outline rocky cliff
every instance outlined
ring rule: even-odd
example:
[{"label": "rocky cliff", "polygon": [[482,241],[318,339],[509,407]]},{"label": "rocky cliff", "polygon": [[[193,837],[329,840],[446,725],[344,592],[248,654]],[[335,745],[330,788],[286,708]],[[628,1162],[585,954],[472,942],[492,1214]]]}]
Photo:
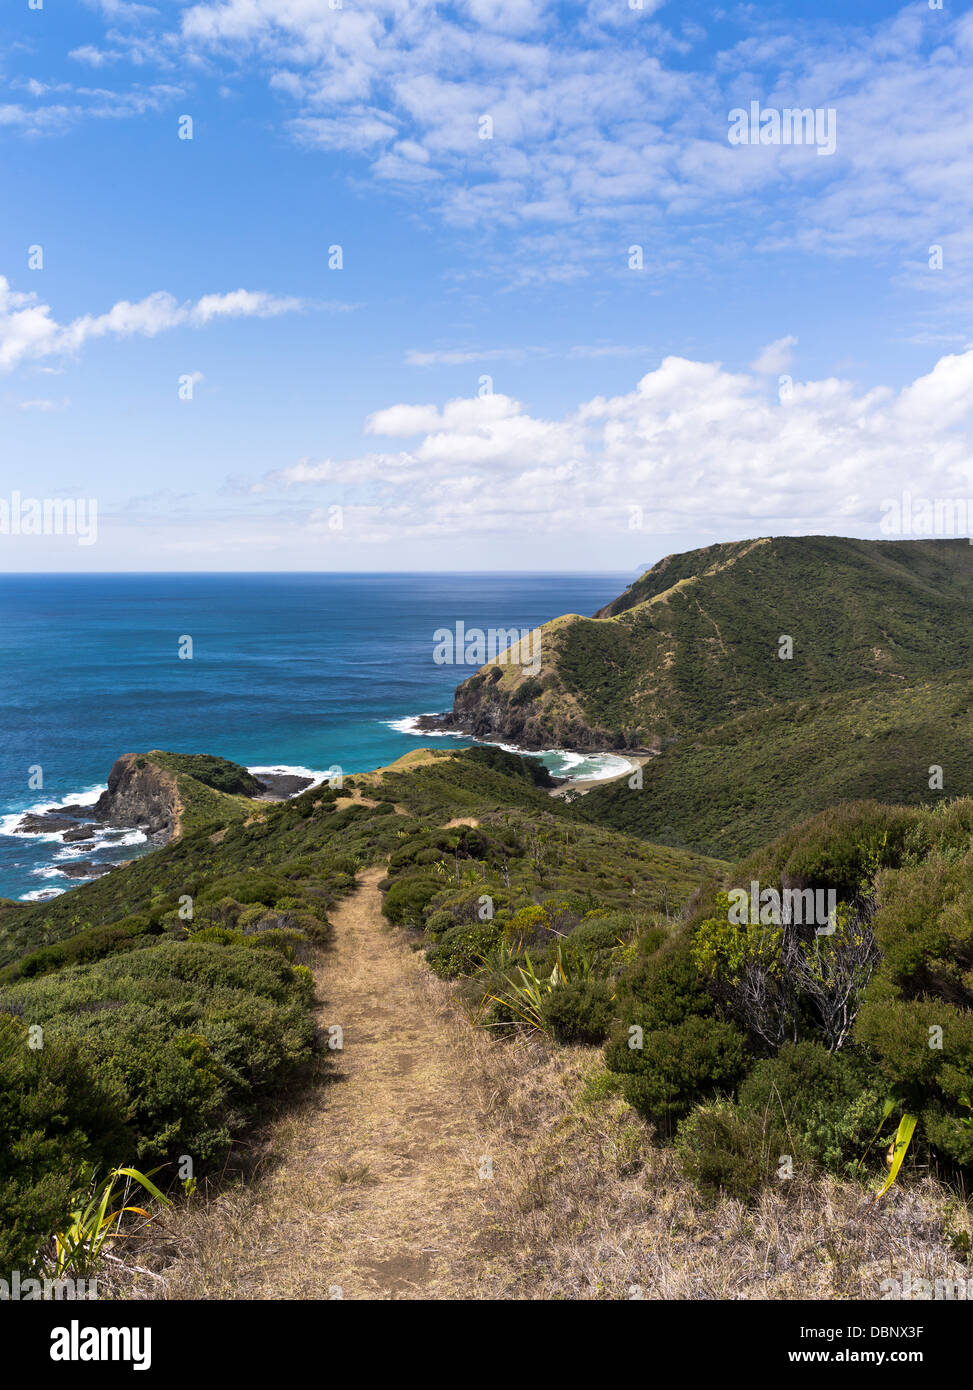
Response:
[{"label": "rocky cliff", "polygon": [[162,768],[149,757],[133,754],[124,754],[115,762],[109,774],[107,788],[93,808],[92,815],[99,822],[113,826],[139,828],[156,841],[163,842],[179,834],[182,807],[176,774]]}]

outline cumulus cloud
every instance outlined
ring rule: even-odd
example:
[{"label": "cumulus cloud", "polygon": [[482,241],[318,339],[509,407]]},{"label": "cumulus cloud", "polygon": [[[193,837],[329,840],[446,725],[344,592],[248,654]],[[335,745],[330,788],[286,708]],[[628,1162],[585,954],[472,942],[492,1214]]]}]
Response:
[{"label": "cumulus cloud", "polygon": [[761,376],[726,371],[720,364],[669,356],[622,395],[585,400],[559,420],[535,417],[518,401],[503,395],[454,399],[439,405],[397,404],[375,412],[365,422],[365,434],[400,439],[404,447],[346,459],[304,460],[263,480],[261,490],[299,487],[343,497],[356,509],[356,538],[432,536],[522,535],[526,546],[538,534],[582,536],[627,531],[636,509],[646,530],[758,534],[810,530],[877,535],[883,500],[903,492],[932,497],[973,497],[973,355],[972,351],[940,358],[931,371],[897,392],[885,387],[863,390],[851,381],[833,378],[797,383],[782,399]]},{"label": "cumulus cloud", "polygon": [[[723,251],[726,230],[757,249],[891,257],[897,274],[933,240],[946,244],[949,267],[973,286],[973,242],[957,231],[973,224],[973,152],[966,134],[973,123],[973,15],[952,16],[912,3],[877,21],[841,25],[744,6],[723,15],[723,47],[695,52],[704,31],[684,21],[680,7],[647,0],[635,11],[621,0],[588,0],[566,23],[562,8],[533,0],[459,0],[449,8],[428,0],[377,0],[333,9],[327,0],[204,0],[175,9],[95,0],[111,24],[104,45],[87,44],[73,51],[79,61],[178,67],[219,84],[229,71],[263,78],[282,103],[285,129],[304,146],[349,154],[374,181],[409,198],[417,190],[450,226],[518,230],[499,265],[511,277],[579,278],[616,251],[622,230],[650,222],[659,265],[704,263]],[[838,150],[826,160],[806,146],[729,146],[727,113],[756,99],[771,108],[829,106],[837,112]],[[149,102],[165,101],[164,89],[136,89],[106,98],[1,107],[0,121],[36,134],[66,129],[83,114],[135,114]],[[492,139],[481,139],[484,115],[492,121]],[[548,242],[536,239],[538,228],[558,231]]]},{"label": "cumulus cloud", "polygon": [[752,370],[761,374],[776,375],[787,371],[793,360],[793,348],[797,343],[797,338],[792,336],[786,336],[771,343],[763,348],[751,365]]},{"label": "cumulus cloud", "polygon": [[52,309],[33,293],[13,290],[6,278],[0,275],[0,370],[9,371],[23,362],[76,353],[89,341],[105,337],[151,336],[184,325],[202,327],[220,318],[270,318],[306,307],[301,299],[242,289],[223,294],[209,294],[194,302],[181,303],[168,292],[158,291],[136,302],[120,301],[103,314],[86,314],[62,325],[54,318]]},{"label": "cumulus cloud", "polygon": [[[913,4],[872,25],[844,28],[776,18],[749,7],[735,16],[746,36],[695,62],[686,60],[701,32],[667,30],[662,0],[646,0],[641,9],[592,0],[569,29],[557,7],[528,0],[465,0],[446,12],[429,0],[377,0],[366,9],[331,9],[325,0],[202,0],[183,13],[180,36],[186,46],[258,64],[279,92],[296,105],[290,128],[297,139],[366,157],[376,180],[433,187],[442,214],[454,224],[551,222],[562,225],[630,219],[635,208],[661,208],[673,220],[706,208],[720,217],[746,199],[777,203],[775,219],[752,219],[753,238],[768,247],[786,245],[842,253],[920,245],[932,202],[952,211],[942,228],[968,225],[973,207],[973,158],[965,134],[973,118],[973,16],[922,15]],[[832,105],[838,112],[838,151],[829,161],[797,146],[730,147],[727,138],[728,110],[756,99],[771,107]],[[484,114],[493,121],[492,139],[479,138]]]}]

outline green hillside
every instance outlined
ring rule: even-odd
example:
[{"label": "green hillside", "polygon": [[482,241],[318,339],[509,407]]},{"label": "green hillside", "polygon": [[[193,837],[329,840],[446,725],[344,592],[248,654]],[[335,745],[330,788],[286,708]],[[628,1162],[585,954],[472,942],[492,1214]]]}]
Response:
[{"label": "green hillside", "polygon": [[[567,615],[543,627],[539,676],[493,662],[456,689],[453,714],[458,725],[480,736],[508,738],[526,747],[610,748],[664,745],[668,739],[715,725],[745,711],[866,687],[891,692],[903,682],[973,666],[973,548],[965,541],[874,542],[828,537],[783,537],[719,545],[663,559],[595,618]],[[781,638],[792,638],[792,656],[781,660]]]},{"label": "green hillside", "polygon": [[[747,1198],[760,1184],[780,1182],[779,1155],[789,1156],[794,1177],[819,1165],[841,1175],[860,1177],[866,1155],[877,1169],[901,1119],[915,1127],[910,1156],[919,1166],[962,1175],[973,1166],[973,800],[962,799],[927,810],[860,801],[822,812],[756,852],[701,895],[691,911],[664,940],[645,933],[616,985],[617,1021],[605,1054],[630,1103],[676,1144],[686,1170],[705,1188]],[[749,894],[754,880],[763,894],[807,889],[834,892],[834,907],[820,917],[774,914],[742,921],[729,910],[733,889]]]},{"label": "green hillside", "polygon": [[[315,1054],[314,994],[308,963],[330,937],[329,909],[351,889],[361,866],[389,861],[388,917],[404,925],[425,925],[425,909],[462,921],[483,892],[495,895],[498,922],[550,900],[575,903],[585,912],[616,907],[633,923],[634,913],[675,911],[720,866],[684,851],[661,848],[583,822],[544,789],[545,770],[496,749],[411,755],[403,768],[348,780],[344,790],[316,788],[281,804],[247,802],[249,815],[240,817],[235,798],[221,794],[226,815],[54,901],[25,908],[0,903],[0,1217],[0,1271],[32,1268],[41,1242],[61,1222],[92,1168],[135,1162],[142,1168],[190,1155],[200,1176],[219,1172],[235,1139],[304,1075]],[[457,815],[480,824],[445,825]],[[30,1041],[40,1027],[42,1046]]]},{"label": "green hillside", "polygon": [[[129,826],[152,814],[164,814],[176,835],[189,836],[206,826],[222,826],[248,818],[256,809],[252,798],[262,789],[246,769],[225,759],[203,755],[186,755],[154,750],[140,755],[126,755],[114,764],[102,806],[110,796],[112,809]],[[51,900],[29,905],[0,902],[0,968],[8,964],[23,952],[27,943],[46,944],[116,919],[119,897],[131,897],[133,910],[146,904],[159,886],[158,874],[166,875],[165,864],[178,862],[178,850],[173,861],[155,854]]]},{"label": "green hillside", "polygon": [[[593,789],[578,804],[582,814],[597,823],[666,843],[682,844],[725,858],[745,854],[786,827],[839,802],[866,798],[915,805],[973,793],[973,674],[961,673],[876,691],[873,686],[855,692],[783,703],[770,710],[744,715],[671,744],[644,765],[641,787],[632,788],[627,777]],[[942,790],[930,789],[930,767],[943,769]]]}]

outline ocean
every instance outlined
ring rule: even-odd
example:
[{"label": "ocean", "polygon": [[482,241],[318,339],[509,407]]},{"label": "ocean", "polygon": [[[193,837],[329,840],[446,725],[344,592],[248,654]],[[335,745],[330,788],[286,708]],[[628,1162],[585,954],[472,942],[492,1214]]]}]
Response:
[{"label": "ocean", "polygon": [[[73,886],[62,867],[83,851],[65,847],[57,836],[12,834],[23,811],[97,799],[114,761],[121,753],[159,748],[178,752],[218,754],[255,769],[282,768],[320,774],[336,764],[348,774],[386,764],[432,739],[408,732],[416,715],[450,709],[453,690],[476,666],[437,665],[433,658],[436,629],[530,629],[564,612],[592,613],[622,591],[634,575],[443,574],[126,574],[118,575],[0,575],[3,620],[0,626],[0,897],[28,900]],[[114,863],[141,851],[140,831],[106,833],[91,857]],[[611,762],[550,751],[543,759],[555,772],[587,776],[611,770]]]}]

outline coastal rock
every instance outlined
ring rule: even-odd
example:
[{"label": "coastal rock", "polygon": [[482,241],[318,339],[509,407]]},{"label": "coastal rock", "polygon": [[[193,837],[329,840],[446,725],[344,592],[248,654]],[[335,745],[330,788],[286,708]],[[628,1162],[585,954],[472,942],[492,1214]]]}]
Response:
[{"label": "coastal rock", "polygon": [[62,837],[65,843],[71,843],[93,839],[95,834],[95,828],[91,825],[83,825],[67,830]]},{"label": "coastal rock", "polygon": [[137,827],[154,839],[164,843],[176,833],[181,808],[175,776],[159,767],[149,759],[133,754],[125,754],[116,761],[109,774],[107,790],[100,796],[92,811],[94,818],[105,824],[124,828]]},{"label": "coastal rock", "polygon": [[261,773],[257,780],[262,789],[261,795],[254,799],[265,800],[284,800],[299,793],[312,785],[313,779],[299,774],[283,773]]},{"label": "coastal rock", "polygon": [[528,700],[518,693],[524,686],[510,687],[474,677],[456,688],[449,727],[476,738],[515,744],[519,748],[532,751],[555,747],[580,752],[620,751],[623,743],[617,732],[591,725],[572,713],[563,712],[533,699]]},{"label": "coastal rock", "polygon": [[45,812],[30,813],[25,814],[15,828],[14,833],[24,834],[55,833],[77,829],[77,823],[75,819],[66,817],[61,810]]},{"label": "coastal rock", "polygon": [[108,872],[115,866],[107,863],[87,861],[59,866],[59,871],[70,878],[85,879],[93,879],[99,877]]}]

